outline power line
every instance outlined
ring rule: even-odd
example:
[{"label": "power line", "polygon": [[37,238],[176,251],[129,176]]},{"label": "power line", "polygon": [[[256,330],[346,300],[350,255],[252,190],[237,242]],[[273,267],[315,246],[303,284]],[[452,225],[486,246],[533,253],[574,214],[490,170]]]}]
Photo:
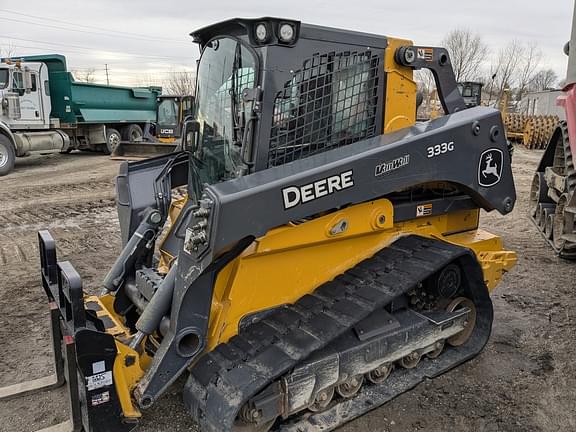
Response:
[{"label": "power line", "polygon": [[[33,25],[43,27],[50,28],[67,31],[76,32],[87,34],[91,34],[101,36],[113,37],[117,38],[118,35],[104,33],[85,30],[75,29],[58,26],[47,24],[37,23],[29,21],[21,20],[13,18],[0,17],[0,19],[5,21],[23,23],[29,25]],[[166,42],[148,38],[140,38],[129,36],[122,36],[124,37],[143,41],[154,42]],[[182,41],[177,41],[175,40],[170,43],[174,43],[189,44]]]},{"label": "power line", "polygon": [[[147,35],[111,29],[107,28],[81,24],[74,23],[67,21],[54,18],[48,18],[30,14],[4,9],[0,9],[1,12],[32,18],[44,21],[53,22],[57,22],[82,28],[87,28],[92,29],[129,36],[134,36],[138,38],[154,41],[160,41],[158,40],[173,42],[186,43],[180,40],[160,37],[156,37],[152,38]],[[62,29],[67,30],[77,31],[77,30],[66,28]],[[43,25],[36,23],[32,23],[30,24]],[[61,27],[55,27],[61,29]]]},{"label": "power line", "polygon": [[[131,59],[129,63],[126,61],[109,61],[108,64],[111,65],[120,65],[120,67],[130,64],[130,65],[137,64],[148,64],[151,62],[148,60],[140,60],[136,59]],[[19,43],[10,46],[16,49],[21,49],[19,48],[34,50],[40,50],[44,51],[48,49],[47,47],[34,46],[28,45],[23,45]],[[87,54],[83,51],[80,51],[68,48],[59,48],[58,51],[63,54],[80,54],[82,55]],[[90,69],[93,67],[88,66],[86,67],[79,67],[82,69]],[[98,70],[105,70],[103,69],[97,69]]]},{"label": "power line", "polygon": [[[5,38],[29,42],[38,43],[48,45],[61,46],[75,48],[89,51],[94,52],[98,48],[80,46],[76,45],[59,43],[39,41],[39,40],[20,38],[12,36],[0,35],[1,38]],[[134,53],[117,51],[109,50],[100,50],[100,51],[109,53],[129,55],[135,57],[155,59],[182,59],[182,57],[174,56],[143,55]]]}]

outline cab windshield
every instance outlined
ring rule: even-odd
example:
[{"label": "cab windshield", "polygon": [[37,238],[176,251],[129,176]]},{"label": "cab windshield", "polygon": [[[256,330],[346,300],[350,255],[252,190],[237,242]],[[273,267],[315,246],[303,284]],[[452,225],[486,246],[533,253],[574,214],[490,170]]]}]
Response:
[{"label": "cab windshield", "polygon": [[161,125],[174,125],[178,124],[178,107],[177,102],[173,99],[163,99],[160,103],[158,109],[158,123]]},{"label": "cab windshield", "polygon": [[220,38],[211,41],[204,49],[198,68],[195,117],[199,124],[199,132],[196,150],[191,158],[201,183],[212,184],[238,177],[246,166],[241,155],[246,121],[250,116],[250,105],[245,103],[242,98],[242,90],[255,87],[256,69],[256,60],[254,54],[239,41],[229,38]]},{"label": "cab windshield", "polygon": [[3,89],[7,88],[9,80],[9,70],[7,69],[0,69],[0,89]]}]

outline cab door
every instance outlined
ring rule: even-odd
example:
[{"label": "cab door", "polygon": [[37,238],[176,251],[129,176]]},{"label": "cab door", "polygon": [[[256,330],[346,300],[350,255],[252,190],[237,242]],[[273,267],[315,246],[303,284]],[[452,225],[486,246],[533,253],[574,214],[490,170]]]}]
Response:
[{"label": "cab door", "polygon": [[[44,126],[44,117],[42,99],[42,92],[40,91],[40,81],[37,71],[32,71],[14,70],[12,84],[13,82],[12,91],[19,95],[21,118],[15,123],[21,123],[24,128],[32,128]],[[29,74],[29,78],[25,78],[25,74]]]}]

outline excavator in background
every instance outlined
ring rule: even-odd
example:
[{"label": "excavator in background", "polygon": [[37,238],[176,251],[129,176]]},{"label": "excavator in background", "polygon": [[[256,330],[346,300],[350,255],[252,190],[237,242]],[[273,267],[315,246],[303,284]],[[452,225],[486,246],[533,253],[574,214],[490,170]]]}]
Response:
[{"label": "excavator in background", "polygon": [[184,120],[191,115],[193,111],[194,97],[189,95],[184,96],[172,95],[161,95],[157,97],[157,107],[156,120],[144,134],[141,140],[120,141],[111,153],[111,158],[118,160],[136,160],[173,152],[177,149],[180,142]]},{"label": "excavator in background", "polygon": [[[467,107],[457,88],[448,52],[442,47],[414,46],[410,40],[305,24],[295,20],[266,18],[226,20],[191,33],[200,48],[195,113],[184,125],[182,151],[140,161],[122,163],[117,180],[117,202],[123,249],[105,277],[99,295],[84,294],[81,277],[70,262],[57,260],[56,242],[48,231],[39,231],[42,282],[50,305],[57,375],[52,387],[68,380],[72,430],[117,432],[131,430],[153,407],[181,375],[185,377],[183,403],[202,431],[329,431],[379,406],[423,381],[440,375],[478,355],[490,336],[494,312],[490,295],[516,260],[515,253],[504,249],[500,238],[479,228],[480,210],[510,214],[516,201],[509,151],[500,112],[490,107]],[[422,68],[432,71],[445,117],[421,123],[416,122],[417,93],[412,71]],[[41,386],[24,384],[0,391],[1,400]]]},{"label": "excavator in background", "polygon": [[572,47],[576,47],[576,5],[575,7],[570,41],[565,45],[564,52],[569,58],[566,78],[563,93],[557,100],[558,105],[563,106],[566,112],[566,120],[559,122],[553,133],[540,162],[532,181],[529,207],[530,217],[555,251],[563,258],[576,259],[576,171],[574,165],[574,160],[576,156],[576,50]]}]

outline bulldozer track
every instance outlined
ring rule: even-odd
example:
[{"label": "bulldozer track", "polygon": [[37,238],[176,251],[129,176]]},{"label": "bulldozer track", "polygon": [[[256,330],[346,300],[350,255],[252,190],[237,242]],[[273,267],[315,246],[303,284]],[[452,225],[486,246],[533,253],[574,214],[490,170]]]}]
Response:
[{"label": "bulldozer track", "polygon": [[565,163],[567,179],[568,192],[573,193],[576,187],[576,169],[575,169],[573,157],[569,141],[568,125],[566,121],[561,121],[558,126],[562,131],[563,144],[562,142],[565,158]]},{"label": "bulldozer track", "polygon": [[[560,134],[558,146],[555,150],[553,166],[555,171],[560,172],[566,177],[566,189],[564,193],[569,196],[573,194],[576,189],[576,171],[569,140],[568,126],[566,121],[559,121],[558,126]],[[568,259],[576,259],[576,243],[569,241],[564,242],[561,247],[557,245],[552,237],[546,233],[544,224],[539,222],[538,218],[543,218],[537,212],[536,216],[530,215],[530,219],[552,248],[562,257]],[[557,217],[555,213],[558,203],[552,203],[551,205],[552,220]],[[553,144],[551,140],[549,145]]]},{"label": "bulldozer track", "polygon": [[[474,254],[467,249],[439,241],[415,236],[403,237],[332,281],[324,284],[295,303],[278,309],[259,321],[246,327],[239,334],[203,356],[193,367],[184,391],[184,399],[190,412],[203,429],[209,431],[225,431],[232,430],[241,407],[248,401],[314,352],[328,345],[374,311],[382,308],[454,260]],[[363,403],[346,412],[345,420],[343,416],[314,425],[306,417],[292,419],[276,430],[329,430],[385,402],[385,398],[376,397],[367,405]],[[428,375],[438,374],[475,355],[486,343],[490,330],[492,315],[491,303],[480,270],[474,257],[474,265],[467,274],[478,286],[471,287],[486,296],[482,300],[490,319],[487,330],[476,342],[475,346],[461,358],[451,360],[442,370],[428,371]],[[326,417],[324,412],[312,417]],[[409,380],[410,387],[416,385]]]}]

